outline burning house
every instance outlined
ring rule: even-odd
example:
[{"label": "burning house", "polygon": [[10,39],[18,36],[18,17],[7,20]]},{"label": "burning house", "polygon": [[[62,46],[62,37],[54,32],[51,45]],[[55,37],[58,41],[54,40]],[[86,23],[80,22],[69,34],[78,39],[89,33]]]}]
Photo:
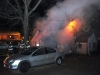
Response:
[{"label": "burning house", "polygon": [[[77,20],[76,21],[74,20],[72,21],[62,29],[58,30],[56,31],[58,32],[52,32],[56,30],[52,30],[53,29],[51,28],[49,28],[47,31],[46,29],[44,30],[40,29],[42,30],[37,30],[34,36],[31,41],[31,46],[47,46],[55,48],[62,52],[64,52],[66,54],[72,53],[74,49],[75,39],[73,35],[75,31],[76,30],[72,28],[75,27],[76,23],[78,25],[79,24]],[[50,31],[49,29],[50,29],[51,29]],[[78,27],[77,28],[78,30]]]},{"label": "burning house", "polygon": [[[56,48],[61,51],[62,51],[66,54],[68,54],[72,52],[74,52],[74,48],[76,43],[76,37],[77,39],[76,35],[77,33],[85,30],[85,25],[87,29],[88,26],[89,28],[88,24],[89,25],[88,23],[84,23],[86,22],[90,19],[93,14],[94,13],[90,13],[93,11],[91,7],[89,7],[97,2],[97,0],[91,0],[93,1],[87,0],[65,0],[61,2],[57,2],[57,4],[48,10],[46,14],[46,17],[40,18],[37,19],[35,23],[36,28],[34,30],[35,30],[35,34],[31,40],[31,43],[30,41],[31,46],[48,46]],[[33,32],[34,35],[34,31]]]}]

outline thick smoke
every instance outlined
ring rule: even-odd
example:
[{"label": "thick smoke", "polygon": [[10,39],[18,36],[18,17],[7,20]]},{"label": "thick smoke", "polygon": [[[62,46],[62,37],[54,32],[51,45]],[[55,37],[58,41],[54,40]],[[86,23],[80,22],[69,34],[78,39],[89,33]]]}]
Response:
[{"label": "thick smoke", "polygon": [[35,40],[33,36],[32,43],[34,42],[34,41],[42,39],[44,42],[45,40],[45,44],[50,46],[54,45],[53,46],[57,44],[65,44],[66,42],[70,42],[74,35],[73,33],[66,32],[64,29],[68,24],[70,21],[76,19],[74,20],[78,19],[81,23],[77,25],[80,25],[76,27],[78,28],[78,27],[82,28],[79,26],[86,24],[84,23],[86,19],[87,20],[88,20],[92,14],[89,13],[93,12],[91,6],[92,5],[98,4],[100,1],[100,0],[66,0],[62,2],[57,2],[57,4],[47,11],[46,17],[41,18],[37,19],[36,24],[35,22],[36,28],[36,30],[40,30],[41,32],[41,33]]}]

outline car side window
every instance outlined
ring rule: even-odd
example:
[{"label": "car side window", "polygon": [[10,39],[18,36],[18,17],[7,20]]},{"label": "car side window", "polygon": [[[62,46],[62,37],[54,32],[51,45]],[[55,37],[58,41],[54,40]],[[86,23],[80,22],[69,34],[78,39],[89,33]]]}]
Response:
[{"label": "car side window", "polygon": [[51,48],[48,47],[47,49],[46,47],[47,53],[55,53],[57,51],[55,49]]},{"label": "car side window", "polygon": [[37,50],[32,56],[34,56],[46,54],[45,48],[41,48]]}]

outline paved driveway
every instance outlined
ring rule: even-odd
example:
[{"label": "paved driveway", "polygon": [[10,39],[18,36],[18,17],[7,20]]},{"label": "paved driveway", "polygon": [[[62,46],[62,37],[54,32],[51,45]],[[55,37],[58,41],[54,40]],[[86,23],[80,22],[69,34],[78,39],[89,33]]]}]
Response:
[{"label": "paved driveway", "polygon": [[87,56],[89,55],[81,56],[83,55],[79,55],[77,56],[69,56],[69,57],[67,56],[65,60],[64,60],[62,65],[61,66],[57,66],[54,64],[46,65],[44,66],[31,68],[27,73],[23,74],[16,70],[11,70],[4,68],[3,67],[2,60],[0,60],[0,75],[100,75],[100,55],[93,55]]}]

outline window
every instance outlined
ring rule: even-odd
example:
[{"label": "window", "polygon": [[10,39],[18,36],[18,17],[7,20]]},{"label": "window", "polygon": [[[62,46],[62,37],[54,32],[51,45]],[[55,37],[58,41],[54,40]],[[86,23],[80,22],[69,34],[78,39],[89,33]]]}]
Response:
[{"label": "window", "polygon": [[82,44],[80,44],[79,43],[78,48],[82,48]]},{"label": "window", "polygon": [[35,47],[31,48],[31,47],[27,49],[24,51],[20,53],[23,55],[29,55],[33,53],[37,48]]},{"label": "window", "polygon": [[0,39],[2,39],[2,35],[0,35]]},{"label": "window", "polygon": [[42,49],[38,49],[33,55],[33,56],[36,55],[34,56],[38,55],[41,55],[46,54],[45,48],[40,48]]},{"label": "window", "polygon": [[50,47],[46,48],[47,49],[47,53],[52,53],[56,52],[56,50],[52,48],[48,48]]},{"label": "window", "polygon": [[3,37],[2,35],[3,39],[7,39],[7,35],[3,35]]},{"label": "window", "polygon": [[14,35],[14,39],[19,39],[18,35]]},{"label": "window", "polygon": [[26,50],[22,52],[21,55],[28,55],[32,54],[33,51],[31,50]]}]

